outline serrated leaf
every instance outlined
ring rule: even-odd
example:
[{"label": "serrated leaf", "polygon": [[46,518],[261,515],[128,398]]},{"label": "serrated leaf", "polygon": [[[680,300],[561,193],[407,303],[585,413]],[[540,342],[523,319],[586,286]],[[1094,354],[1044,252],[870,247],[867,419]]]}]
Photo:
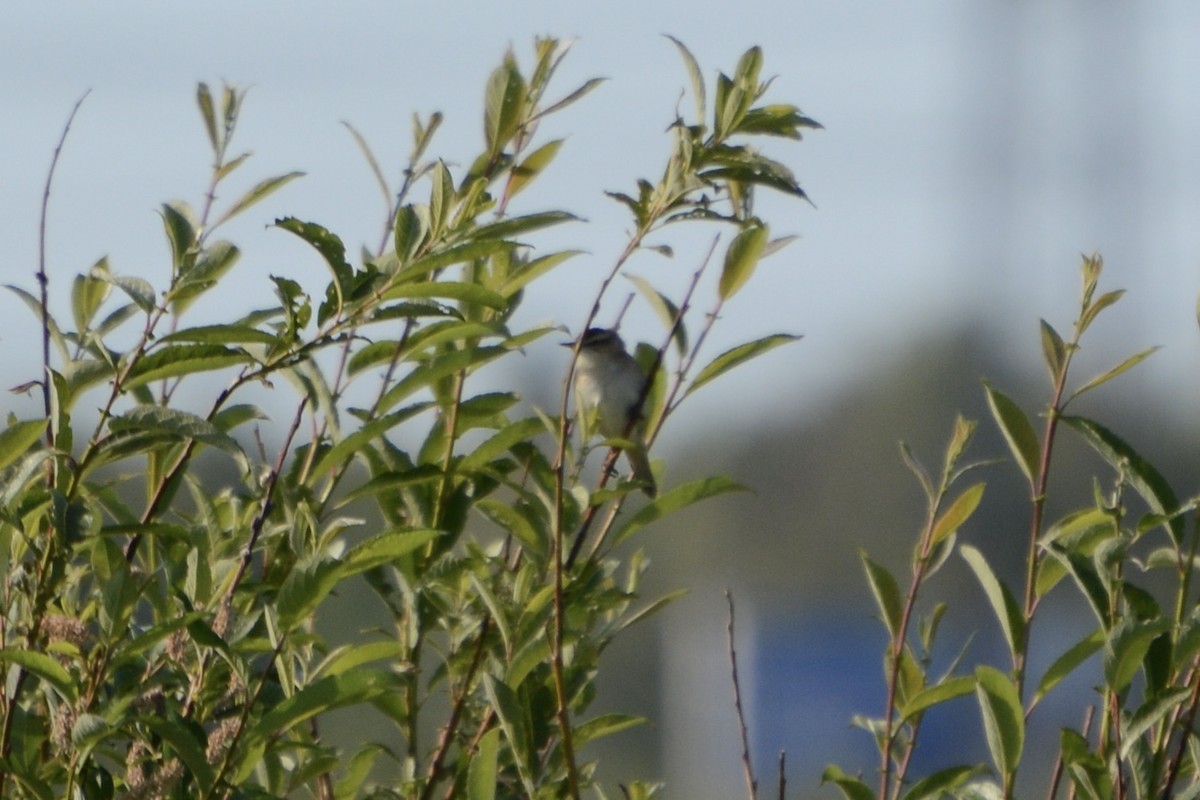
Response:
[{"label": "serrated leaf", "polygon": [[863,564],[869,584],[880,612],[881,618],[893,640],[898,635],[903,611],[903,598],[898,583],[889,571],[869,558],[865,550],[859,549],[859,557]]},{"label": "serrated leaf", "polygon": [[1004,634],[1010,653],[1015,654],[1024,650],[1024,615],[1007,586],[995,574],[981,552],[972,546],[963,545],[960,550],[961,555],[971,568],[981,585]]},{"label": "serrated leaf", "polygon": [[627,521],[617,532],[613,540],[613,547],[624,541],[639,529],[665,516],[697,502],[726,493],[747,491],[746,487],[723,476],[715,476],[694,481],[673,488],[642,508]]},{"label": "serrated leaf", "polygon": [[1116,366],[1088,381],[1073,392],[1065,405],[1084,393],[1099,386],[1120,375],[1138,364],[1160,349],[1156,346],[1144,350],[1129,357]]},{"label": "serrated leaf", "polygon": [[749,227],[739,233],[730,244],[726,252],[722,273],[719,282],[718,290],[720,298],[726,301],[733,297],[750,278],[762,254],[768,240],[769,232],[766,225],[758,224]]},{"label": "serrated leaf", "polygon": [[140,358],[133,367],[128,378],[121,388],[128,390],[159,380],[226,368],[251,361],[250,357],[243,351],[213,344],[190,344],[161,347]]},{"label": "serrated leaf", "polygon": [[1040,448],[1037,436],[1025,413],[1007,396],[985,383],[987,401],[993,417],[1001,431],[1009,448],[1031,487],[1035,485],[1040,469]]},{"label": "serrated leaf", "polygon": [[802,336],[790,334],[774,334],[739,345],[726,351],[715,358],[704,367],[691,382],[685,395],[689,395],[731,369],[783,344],[801,339]]},{"label": "serrated leaf", "polygon": [[1056,659],[1046,671],[1039,682],[1031,702],[1031,708],[1036,705],[1059,683],[1103,646],[1105,639],[1104,630],[1096,629],[1070,648]]},{"label": "serrated leaf", "polygon": [[993,667],[982,665],[976,668],[977,693],[988,746],[998,772],[1008,780],[1016,771],[1021,759],[1024,743],[1024,715],[1016,688],[1009,677]]},{"label": "serrated leaf", "polygon": [[936,545],[955,532],[967,521],[977,508],[982,498],[986,485],[982,481],[970,487],[957,497],[935,522],[931,534],[931,545]]}]

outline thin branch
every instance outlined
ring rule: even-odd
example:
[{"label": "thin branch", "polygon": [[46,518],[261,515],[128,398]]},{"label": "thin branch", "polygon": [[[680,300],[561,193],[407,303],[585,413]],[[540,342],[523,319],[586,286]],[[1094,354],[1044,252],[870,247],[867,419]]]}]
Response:
[{"label": "thin branch", "polygon": [[[49,420],[52,412],[52,391],[50,373],[50,317],[48,307],[48,274],[46,266],[46,244],[48,209],[52,185],[60,155],[73,122],[82,104],[91,92],[89,88],[75,103],[62,130],[59,141],[54,149],[44,188],[40,212],[38,247],[38,268],[36,279],[39,285],[39,295],[42,317],[42,385],[45,417]],[[54,425],[47,425],[46,438],[47,446],[52,449],[54,445]]]},{"label": "thin branch", "polygon": [[727,628],[730,665],[736,715],[741,741],[741,753],[743,772],[747,788],[749,800],[757,800],[757,782],[754,776],[750,753],[747,727],[742,704],[734,633],[734,604],[731,592],[727,588],[725,592],[728,608],[728,621]]},{"label": "thin branch", "polygon": [[786,800],[786,751],[781,751],[779,755],[778,766],[778,783],[777,800]]}]

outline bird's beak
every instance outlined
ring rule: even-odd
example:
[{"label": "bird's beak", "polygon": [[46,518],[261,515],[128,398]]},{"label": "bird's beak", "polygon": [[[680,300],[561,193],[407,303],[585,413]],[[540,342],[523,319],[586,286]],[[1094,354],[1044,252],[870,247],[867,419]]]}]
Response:
[{"label": "bird's beak", "polygon": [[567,347],[574,347],[576,343],[575,341],[568,341],[566,342],[559,342],[560,346]]}]

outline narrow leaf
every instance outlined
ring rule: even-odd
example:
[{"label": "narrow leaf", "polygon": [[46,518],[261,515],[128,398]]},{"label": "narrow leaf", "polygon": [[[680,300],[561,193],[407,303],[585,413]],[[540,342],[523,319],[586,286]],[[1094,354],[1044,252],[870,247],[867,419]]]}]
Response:
[{"label": "narrow leaf", "polygon": [[696,111],[696,124],[702,124],[706,118],[706,91],[702,72],[696,59],[689,49],[678,39],[669,35],[665,36],[675,44],[682,58],[690,80]]},{"label": "narrow leaf", "polygon": [[470,759],[467,776],[466,800],[495,800],[497,784],[500,728],[492,728],[480,739],[475,752]]},{"label": "narrow leaf", "polygon": [[385,564],[393,563],[442,535],[442,531],[431,529],[418,529],[399,528],[385,531],[357,544],[343,555],[339,572],[339,578],[351,576]]},{"label": "narrow leaf", "polygon": [[1057,382],[1060,373],[1064,364],[1066,355],[1065,345],[1061,337],[1053,327],[1045,319],[1040,320],[1041,341],[1045,363],[1052,382]]},{"label": "narrow leaf", "polygon": [[1010,653],[1014,654],[1022,650],[1024,645],[1024,625],[1023,614],[1012,594],[995,574],[981,552],[972,546],[963,545],[960,551],[962,556],[975,573],[1000,624],[1008,645]]},{"label": "narrow leaf", "polygon": [[967,676],[960,676],[946,679],[934,685],[921,690],[909,699],[900,710],[901,720],[908,721],[932,707],[956,698],[968,695],[974,692],[976,685],[976,678]]},{"label": "narrow leaf", "polygon": [[37,419],[15,422],[11,423],[0,435],[0,470],[4,469],[22,457],[44,434],[48,423],[47,419]]},{"label": "narrow leaf", "polygon": [[221,369],[249,362],[251,358],[242,351],[218,345],[196,344],[192,345],[174,345],[160,348],[138,360],[132,370],[128,379],[121,388],[127,390],[158,380]]},{"label": "narrow leaf", "polygon": [[864,550],[859,549],[859,557],[863,564],[872,591],[880,611],[881,618],[888,630],[890,638],[894,641],[899,632],[903,610],[903,598],[898,583],[888,570],[870,559]]},{"label": "narrow leaf", "polygon": [[1031,702],[1031,708],[1036,705],[1059,683],[1085,661],[1098,651],[1104,643],[1105,637],[1103,630],[1098,628],[1057,658],[1046,671],[1039,682]]},{"label": "narrow leaf", "polygon": [[722,300],[730,300],[750,278],[762,254],[769,236],[767,226],[759,224],[749,227],[738,234],[730,244],[726,252],[723,269],[719,283],[719,294]]},{"label": "narrow leaf", "polygon": [[262,180],[229,207],[211,227],[214,228],[244,211],[284,186],[293,180],[306,174],[297,170],[278,176],[272,177]]},{"label": "narrow leaf", "polygon": [[18,665],[49,684],[70,702],[75,703],[78,698],[78,690],[72,677],[60,663],[52,657],[40,652],[32,650],[11,649],[0,649],[0,662]]},{"label": "narrow leaf", "polygon": [[976,668],[977,693],[988,746],[997,770],[1007,779],[1014,774],[1020,762],[1024,744],[1024,715],[1016,688],[1009,677],[993,667],[982,665]]},{"label": "narrow leaf", "polygon": [[973,485],[959,495],[946,511],[938,518],[933,527],[931,537],[931,544],[936,545],[955,532],[967,521],[977,508],[983,495],[986,484],[981,482]]},{"label": "narrow leaf", "polygon": [[786,334],[773,334],[735,347],[717,356],[702,369],[691,382],[686,394],[690,394],[731,369],[783,344],[801,339],[800,335]]},{"label": "narrow leaf", "polygon": [[678,510],[702,500],[731,492],[747,491],[746,487],[722,476],[715,476],[701,479],[675,487],[645,506],[629,519],[617,533],[613,541],[613,547],[625,540],[639,529]]},{"label": "narrow leaf", "polygon": [[1068,400],[1068,403],[1084,393],[1099,386],[1120,375],[1143,361],[1159,349],[1156,345],[1131,356],[1104,373],[1093,378],[1075,390]]},{"label": "narrow leaf", "polygon": [[[645,279],[637,275],[627,274],[626,277],[634,284],[667,329],[670,330],[679,316],[679,309],[670,299],[658,291]],[[685,326],[681,317],[678,326],[674,327],[674,334],[672,338],[680,355],[685,355],[688,350],[688,338]]]},{"label": "narrow leaf", "polygon": [[992,414],[1013,455],[1032,488],[1035,484],[1040,468],[1040,454],[1037,436],[1025,413],[1007,396],[985,383],[985,388],[988,404]]}]

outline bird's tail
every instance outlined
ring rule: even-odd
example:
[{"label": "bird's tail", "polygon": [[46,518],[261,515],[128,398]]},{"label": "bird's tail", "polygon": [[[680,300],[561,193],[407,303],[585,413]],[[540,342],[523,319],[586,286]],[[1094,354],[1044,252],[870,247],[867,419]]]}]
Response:
[{"label": "bird's tail", "polygon": [[633,472],[633,478],[642,484],[642,489],[648,497],[655,498],[657,491],[657,487],[645,446],[636,443],[634,447],[626,449],[625,453]]}]

